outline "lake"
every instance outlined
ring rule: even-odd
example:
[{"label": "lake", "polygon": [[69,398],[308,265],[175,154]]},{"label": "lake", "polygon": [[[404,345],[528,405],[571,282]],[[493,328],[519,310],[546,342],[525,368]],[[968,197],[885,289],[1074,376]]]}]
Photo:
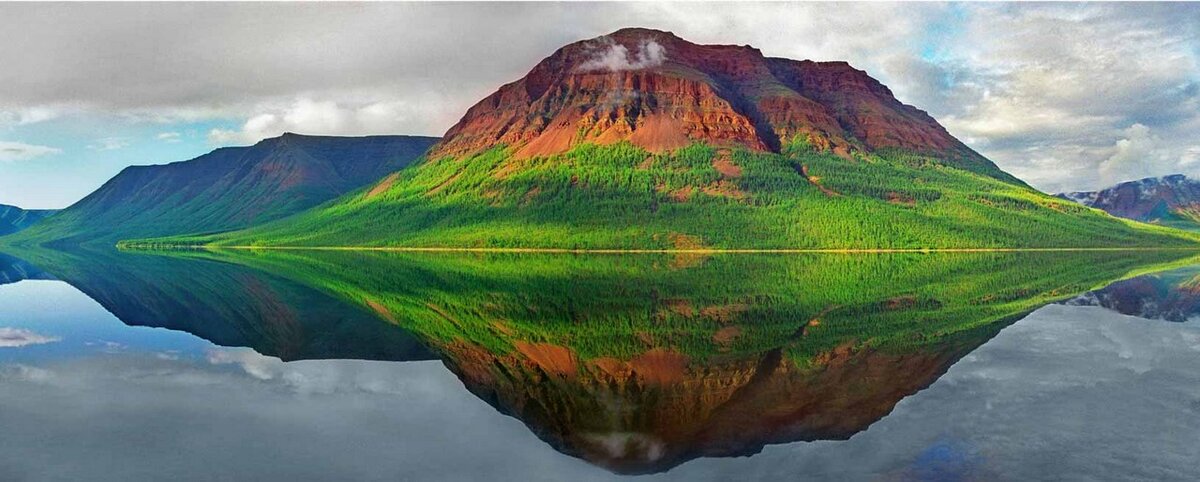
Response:
[{"label": "lake", "polygon": [[0,480],[623,480],[637,478],[669,480],[1199,480],[1200,468],[1200,257],[1181,251],[849,254],[603,254],[431,253],[267,250],[138,252],[19,249],[0,257]]}]

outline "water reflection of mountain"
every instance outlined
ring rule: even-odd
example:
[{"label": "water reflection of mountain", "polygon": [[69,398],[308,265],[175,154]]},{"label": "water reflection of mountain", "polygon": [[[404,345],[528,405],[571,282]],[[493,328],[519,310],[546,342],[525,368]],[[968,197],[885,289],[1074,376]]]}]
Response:
[{"label": "water reflection of mountain", "polygon": [[101,302],[127,323],[182,329],[222,344],[242,344],[289,359],[312,357],[412,359],[414,340],[436,353],[472,393],[520,421],[557,450],[619,473],[659,473],[697,457],[749,455],[775,443],[849,438],[888,414],[900,400],[935,382],[953,363],[1032,310],[1182,257],[1180,253],[1019,253],[856,255],[727,255],[706,257],[497,254],[411,254],[378,252],[238,251],[90,256],[42,255],[32,260]]},{"label": "water reflection of mountain", "polygon": [[1200,314],[1200,269],[1192,268],[1184,268],[1177,270],[1141,276],[1116,282],[1100,289],[1089,292],[1063,302],[1068,305],[1083,306],[1098,306],[1123,314],[1153,320],[1162,320],[1174,322],[1184,322]]},{"label": "water reflection of mountain", "polygon": [[21,259],[0,252],[0,285],[14,283],[25,280],[50,280],[55,279],[50,274],[43,271],[39,268]]},{"label": "water reflection of mountain", "polygon": [[317,359],[416,360],[433,358],[425,346],[404,330],[383,322],[368,311],[348,305],[308,286],[239,265],[210,260],[175,258],[121,253],[116,251],[56,251],[40,250],[22,250],[21,256],[91,297],[125,324],[185,331],[221,346],[251,347],[260,353],[286,360]]},{"label": "water reflection of mountain", "polygon": [[749,455],[772,443],[847,438],[888,414],[899,400],[931,384],[957,360],[1030,311],[1134,273],[1140,267],[1183,255],[1164,253],[1083,253],[832,255],[674,257],[662,256],[430,255],[370,252],[238,252],[208,254],[296,280],[368,309],[414,332],[436,351],[472,392],[505,413],[522,420],[534,433],[560,451],[620,473],[659,473],[696,457]]}]

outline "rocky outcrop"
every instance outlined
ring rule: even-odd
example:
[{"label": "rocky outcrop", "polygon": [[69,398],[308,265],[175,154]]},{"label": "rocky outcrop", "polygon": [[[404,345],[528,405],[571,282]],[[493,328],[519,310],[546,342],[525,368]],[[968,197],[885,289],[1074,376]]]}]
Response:
[{"label": "rocky outcrop", "polygon": [[974,162],[991,163],[954,138],[928,114],[898,101],[886,86],[844,62],[819,62],[769,58],[750,46],[698,45],[663,31],[632,28],[565,46],[535,66],[524,78],[506,85],[471,108],[431,152],[430,158],[464,155],[502,145],[513,147],[517,158],[553,155],[585,142],[604,144],[627,141],[653,152],[663,152],[699,141],[726,146],[739,146],[760,151],[778,151],[790,142],[800,141],[845,155],[851,152],[895,148]]}]

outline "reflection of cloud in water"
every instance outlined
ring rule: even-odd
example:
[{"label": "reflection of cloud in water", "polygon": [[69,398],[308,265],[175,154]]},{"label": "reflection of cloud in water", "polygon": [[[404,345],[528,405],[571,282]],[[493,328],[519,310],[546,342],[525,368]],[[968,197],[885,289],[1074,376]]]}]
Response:
[{"label": "reflection of cloud in water", "polygon": [[352,360],[314,360],[283,362],[278,358],[262,355],[248,348],[220,348],[207,350],[206,361],[213,365],[236,365],[249,376],[261,381],[284,387],[297,393],[308,394],[332,394],[357,392],[375,394],[399,394],[413,392],[413,381],[391,374],[389,363],[368,363]]},{"label": "reflection of cloud in water", "polygon": [[51,381],[54,377],[53,371],[31,366],[18,364],[13,365],[0,365],[0,381],[9,382],[44,383]]},{"label": "reflection of cloud in water", "polygon": [[[505,417],[463,389],[462,383],[437,362],[398,363],[342,361],[284,362],[243,349],[214,348],[205,358],[169,360],[131,350],[122,355],[26,366],[0,364],[0,480],[144,480],[147,474],[171,474],[174,480],[573,480],[627,480],[553,450],[515,419]],[[849,440],[773,445],[754,457],[694,460],[653,478],[659,480],[795,480],[867,480],[975,479],[986,480],[1114,479],[1199,480],[1200,447],[1200,324],[1148,323],[1092,307],[1049,306],[1010,327],[954,366],[932,387],[900,402],[893,413]],[[634,434],[598,433],[595,441],[619,453],[630,447],[652,449],[654,445]],[[56,459],[52,473],[42,460]]]},{"label": "reflection of cloud in water", "polygon": [[39,334],[27,329],[7,327],[0,327],[0,348],[13,348],[52,343],[61,341],[61,338],[57,337]]}]

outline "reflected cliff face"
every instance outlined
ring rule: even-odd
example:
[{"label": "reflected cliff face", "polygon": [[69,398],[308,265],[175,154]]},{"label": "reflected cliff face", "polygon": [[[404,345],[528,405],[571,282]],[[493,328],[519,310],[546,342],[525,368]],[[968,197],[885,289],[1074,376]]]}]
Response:
[{"label": "reflected cliff face", "polygon": [[220,345],[243,346],[283,359],[354,359],[408,361],[437,357],[478,397],[517,419],[555,449],[618,473],[658,473],[698,457],[753,455],[769,444],[849,438],[887,415],[900,400],[932,384],[958,360],[1034,309],[1178,260],[1179,253],[1043,253],[997,254],[626,256],[423,254],[306,251],[141,253],[27,251],[13,258],[77,287],[127,324],[187,331]]}]

